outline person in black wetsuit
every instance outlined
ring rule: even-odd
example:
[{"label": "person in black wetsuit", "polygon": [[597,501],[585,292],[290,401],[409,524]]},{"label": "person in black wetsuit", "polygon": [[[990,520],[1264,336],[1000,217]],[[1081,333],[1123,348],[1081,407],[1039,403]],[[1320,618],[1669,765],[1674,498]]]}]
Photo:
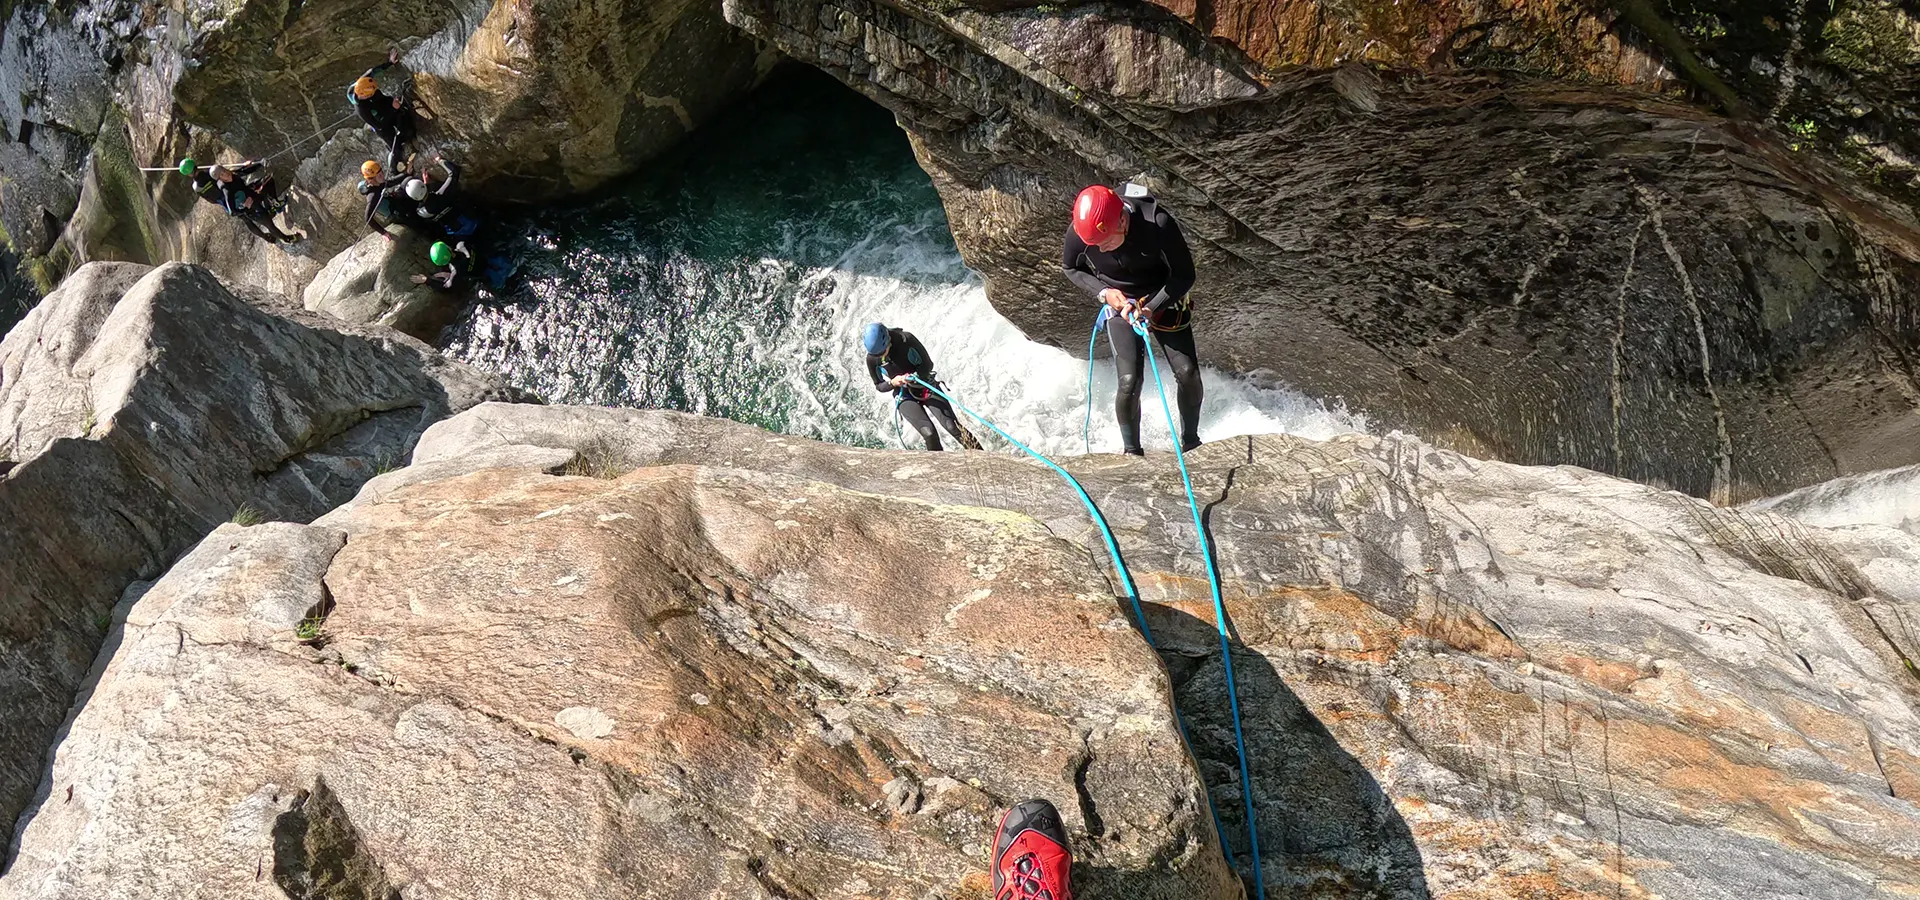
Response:
[{"label": "person in black wetsuit", "polygon": [[1144,366],[1144,342],[1128,323],[1142,319],[1157,338],[1175,376],[1181,425],[1180,445],[1182,453],[1199,445],[1198,428],[1203,392],[1195,343],[1191,332],[1189,292],[1196,280],[1193,260],[1178,223],[1144,193],[1125,201],[1109,187],[1097,185],[1082,190],[1075,203],[1072,220],[1065,236],[1061,266],[1069,279],[1107,305],[1102,321],[1109,315],[1120,319],[1107,327],[1118,381],[1114,407],[1126,454],[1143,455],[1140,439],[1140,396]]},{"label": "person in black wetsuit", "polygon": [[[357,189],[368,199],[365,220],[369,227],[390,241],[395,239],[386,226],[396,224],[418,227],[422,224],[418,217],[418,204],[405,192],[403,183],[396,180],[389,180],[378,161],[366,160],[361,167],[363,178]],[[379,220],[382,216],[387,220],[384,224]]]},{"label": "person in black wetsuit", "polygon": [[871,323],[866,328],[863,338],[867,368],[877,391],[894,393],[897,412],[921,435],[927,450],[940,452],[943,448],[935,427],[935,420],[965,448],[980,449],[979,443],[958,423],[953,409],[945,399],[923,388],[912,385],[909,378],[915,376],[928,383],[938,385],[930,355],[915,336],[901,329],[889,329],[881,323]]},{"label": "person in black wetsuit", "polygon": [[270,243],[295,243],[302,239],[301,235],[282,232],[272,219],[280,207],[278,191],[270,174],[250,184],[246,177],[264,170],[264,162],[249,161],[230,167],[216,164],[203,171],[197,169],[191,179],[191,188],[205,199],[222,207],[229,216],[240,218],[249,230]]},{"label": "person in black wetsuit", "polygon": [[375,79],[377,75],[398,62],[398,49],[391,51],[387,62],[372,67],[353,83],[349,90],[349,97],[355,111],[388,149],[387,168],[391,173],[400,171],[402,162],[406,157],[402,149],[411,144],[415,136],[415,114],[406,102],[383,92]]},{"label": "person in black wetsuit", "polygon": [[460,175],[459,167],[436,154],[431,160],[443,169],[445,176],[437,188],[431,187],[431,171],[424,167],[417,178],[409,179],[405,187],[406,195],[417,204],[416,215],[420,223],[436,231],[445,239],[452,240],[473,237],[478,229],[479,221],[458,208],[456,197]]}]

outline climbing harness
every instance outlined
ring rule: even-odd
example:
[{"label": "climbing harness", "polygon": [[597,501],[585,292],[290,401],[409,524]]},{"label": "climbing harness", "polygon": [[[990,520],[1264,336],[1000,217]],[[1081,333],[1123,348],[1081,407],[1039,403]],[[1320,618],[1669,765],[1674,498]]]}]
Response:
[{"label": "climbing harness", "polygon": [[[1237,694],[1226,612],[1212,550],[1201,513],[1194,495],[1189,472],[1184,460],[1184,451],[1176,450],[1176,457],[1209,579],[1234,729],[1256,896],[1265,898],[1264,884],[1253,802],[1253,794]],[[1147,366],[1153,373],[1171,437],[1177,448],[1181,440],[1164,388],[1146,326],[1135,319],[1130,324],[1146,346]]]},{"label": "climbing harness", "polygon": [[[1083,487],[1070,473],[1046,456],[1032,449],[949,395],[916,376],[912,380],[983,425],[1013,446],[1049,467],[1072,487],[1101,533],[1119,581],[1126,593],[1142,635],[1152,650],[1159,651],[1139,599],[1139,593],[1121,554],[1111,527]],[[1263,876],[1261,872],[1257,829],[1253,819],[1252,792],[1231,660],[1228,649],[1224,607],[1214,571],[1210,547],[1201,526],[1200,539],[1213,590],[1216,617],[1220,632],[1241,777],[1242,794],[1246,805],[1247,829],[1252,856],[1256,897],[1265,898]],[[1191,742],[1176,702],[1172,709],[1178,729],[1192,756]],[[1201,524],[1183,459],[1181,469],[1197,528]],[[1208,798],[1209,810],[1217,833],[1223,842],[1225,832],[1209,791]],[[1171,429],[1171,408],[1167,412]],[[1165,406],[1164,388],[1160,393]]]}]

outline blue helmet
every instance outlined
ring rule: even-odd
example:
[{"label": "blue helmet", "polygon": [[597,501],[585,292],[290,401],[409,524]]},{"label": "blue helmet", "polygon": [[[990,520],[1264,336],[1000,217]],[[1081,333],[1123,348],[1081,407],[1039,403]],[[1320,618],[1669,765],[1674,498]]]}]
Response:
[{"label": "blue helmet", "polygon": [[867,353],[871,355],[883,354],[890,344],[890,337],[887,329],[883,324],[875,322],[866,326],[863,336],[863,344]]}]

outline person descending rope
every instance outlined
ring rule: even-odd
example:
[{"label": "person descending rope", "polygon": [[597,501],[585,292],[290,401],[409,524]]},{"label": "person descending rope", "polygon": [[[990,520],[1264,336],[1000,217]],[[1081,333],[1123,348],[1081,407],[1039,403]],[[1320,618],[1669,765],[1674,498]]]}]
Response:
[{"label": "person descending rope", "polygon": [[436,242],[429,248],[429,259],[440,271],[430,274],[415,273],[409,277],[414,284],[424,284],[441,291],[452,292],[463,290],[467,286],[473,263],[473,257],[465,242],[458,242],[451,246],[443,242]]},{"label": "person descending rope", "polygon": [[387,62],[371,67],[349,87],[349,98],[355,111],[388,149],[387,170],[394,172],[402,171],[403,148],[412,144],[415,136],[415,117],[411,104],[398,97],[391,96],[382,91],[376,79],[377,74],[398,63],[399,55],[397,49],[390,51]]},{"label": "person descending rope", "polygon": [[250,231],[270,243],[294,243],[303,239],[304,235],[283,233],[274,221],[274,216],[285,207],[285,200],[280,197],[271,174],[249,183],[246,177],[264,170],[264,162],[248,161],[231,167],[216,164],[204,170],[192,169],[191,188],[203,198],[222,207],[230,217],[239,217]]},{"label": "person descending rope", "polygon": [[387,225],[418,223],[418,205],[405,190],[402,183],[388,180],[380,162],[368,159],[361,166],[362,179],[357,189],[367,197],[366,222],[371,229],[391,241],[395,238],[387,229]]},{"label": "person descending rope", "polygon": [[430,170],[423,168],[418,177],[409,179],[405,186],[406,195],[417,204],[417,218],[424,224],[439,231],[445,238],[451,239],[471,237],[479,230],[479,220],[466,214],[458,208],[455,197],[458,187],[459,167],[436,154],[431,159],[443,169],[445,176],[437,189],[431,187],[432,175]]},{"label": "person descending rope", "polygon": [[928,451],[939,451],[943,448],[934,424],[934,419],[966,449],[982,449],[972,435],[957,422],[953,409],[946,400],[925,389],[910,386],[909,382],[916,376],[928,384],[938,384],[930,356],[915,335],[900,329],[889,329],[881,323],[871,323],[866,327],[863,337],[867,368],[877,391],[893,392],[897,413],[918,431]]},{"label": "person descending rope", "polygon": [[[1144,191],[1131,185],[1126,200],[1104,184],[1087,187],[1078,195],[1064,242],[1061,267],[1068,278],[1106,304],[1095,329],[1111,317],[1145,321],[1167,356],[1177,384],[1177,401],[1182,423],[1181,452],[1199,446],[1198,428],[1203,389],[1191,323],[1190,291],[1196,279],[1193,260],[1178,223]],[[1142,386],[1144,340],[1131,327],[1108,327],[1118,383],[1114,405],[1125,453],[1143,456],[1140,440],[1140,394]]]},{"label": "person descending rope", "polygon": [[1065,830],[1056,807],[1044,799],[1031,799],[1013,806],[1003,817],[996,834],[991,872],[993,900],[1072,900],[1070,877],[1072,860]]}]

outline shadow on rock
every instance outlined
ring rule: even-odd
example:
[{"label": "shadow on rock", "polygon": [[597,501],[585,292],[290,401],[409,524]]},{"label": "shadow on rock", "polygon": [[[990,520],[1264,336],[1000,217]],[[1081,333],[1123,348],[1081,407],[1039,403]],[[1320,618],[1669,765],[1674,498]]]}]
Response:
[{"label": "shadow on rock", "polygon": [[[1260,652],[1233,642],[1234,675],[1242,712],[1263,866],[1269,895],[1416,900],[1431,898],[1421,854],[1407,824],[1365,765],[1346,751]],[[1237,868],[1246,873],[1251,862],[1226,681],[1213,624],[1166,605],[1146,604],[1147,614],[1167,666],[1195,756],[1213,799],[1224,840]]]}]

